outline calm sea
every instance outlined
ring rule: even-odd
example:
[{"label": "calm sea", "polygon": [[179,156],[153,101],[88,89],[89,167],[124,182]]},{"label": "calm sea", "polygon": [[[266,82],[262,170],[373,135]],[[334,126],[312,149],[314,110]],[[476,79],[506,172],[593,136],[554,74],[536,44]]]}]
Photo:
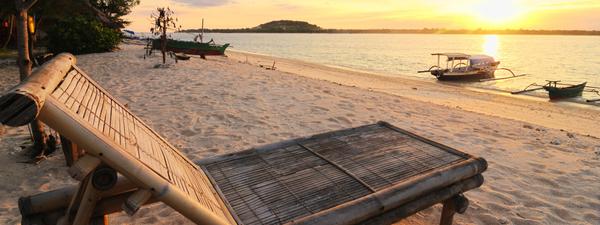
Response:
[{"label": "calm sea", "polygon": [[[532,83],[544,84],[545,80],[559,80],[570,83],[587,81],[589,86],[600,87],[600,36],[564,36],[554,35],[550,36],[530,35],[443,35],[421,34],[262,34],[228,33],[205,33],[205,40],[212,38],[218,43],[231,43],[234,49],[250,52],[350,68],[377,72],[394,76],[411,76],[434,80],[436,79],[427,73],[417,74],[417,70],[425,70],[435,63],[437,59],[429,54],[436,52],[459,52],[471,54],[488,54],[501,61],[500,67],[511,68],[516,74],[529,74],[528,76],[507,80],[468,84],[480,87],[504,90],[519,90]],[[191,40],[195,34],[176,33],[174,39]],[[584,93],[585,98],[595,99],[600,97],[594,93]],[[510,76],[506,71],[496,71],[496,77]],[[546,94],[540,91],[539,95]]]}]

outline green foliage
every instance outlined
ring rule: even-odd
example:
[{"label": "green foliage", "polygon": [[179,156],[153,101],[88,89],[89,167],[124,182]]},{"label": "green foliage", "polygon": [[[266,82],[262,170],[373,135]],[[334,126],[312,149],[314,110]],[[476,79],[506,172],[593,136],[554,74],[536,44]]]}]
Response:
[{"label": "green foliage", "polygon": [[120,33],[118,31],[106,27],[96,20],[81,16],[77,16],[62,20],[55,24],[48,32],[48,50],[56,54],[62,52],[70,52],[74,54],[80,54],[111,51],[118,45],[121,39]]},{"label": "green foliage", "polygon": [[97,9],[109,18],[112,22],[117,24],[121,27],[130,23],[129,21],[122,19],[122,17],[130,13],[133,7],[140,4],[140,0],[91,0],[91,5]]},{"label": "green foliage", "polygon": [[272,21],[258,26],[252,29],[259,32],[266,32],[287,33],[307,33],[318,32],[322,30],[319,26],[302,21],[282,20],[277,21]]}]

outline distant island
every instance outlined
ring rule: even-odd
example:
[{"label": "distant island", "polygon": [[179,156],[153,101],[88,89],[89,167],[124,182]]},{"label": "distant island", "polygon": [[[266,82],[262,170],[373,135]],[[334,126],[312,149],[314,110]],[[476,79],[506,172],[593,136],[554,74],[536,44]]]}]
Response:
[{"label": "distant island", "polygon": [[[204,29],[204,32],[221,33],[367,33],[390,34],[508,34],[531,35],[600,35],[600,31],[592,30],[593,31],[583,30],[547,30],[517,29],[492,30],[484,29],[452,29],[434,28],[412,29],[325,29],[313,24],[303,21],[283,20],[279,20],[262,24],[252,28],[224,29]],[[183,30],[180,32],[197,33],[202,29],[189,29]]]}]

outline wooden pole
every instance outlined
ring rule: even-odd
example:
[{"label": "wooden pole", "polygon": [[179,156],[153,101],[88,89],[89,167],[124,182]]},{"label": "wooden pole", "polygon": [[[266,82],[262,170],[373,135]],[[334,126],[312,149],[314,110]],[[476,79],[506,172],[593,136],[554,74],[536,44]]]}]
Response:
[{"label": "wooden pole", "polygon": [[511,92],[511,94],[519,94],[527,92],[535,91],[536,90],[540,90],[544,88],[542,87],[538,88],[528,89],[524,90]]},{"label": "wooden pole", "polygon": [[204,27],[204,18],[202,18],[202,26],[200,38],[200,43],[203,43]]},{"label": "wooden pole", "polygon": [[29,55],[28,36],[29,38],[28,29],[28,11],[38,0],[29,0],[25,1],[19,0],[15,0],[15,4],[17,9],[17,37],[18,59],[19,70],[20,76],[20,80],[22,81],[31,74],[31,68],[32,64]]},{"label": "wooden pole", "polygon": [[[20,76],[20,80],[23,81],[31,74],[32,62],[30,58],[30,53],[28,25],[28,11],[38,0],[29,0],[25,1],[21,0],[15,0],[15,4],[17,9],[17,37],[18,59],[19,70]],[[40,121],[35,120],[30,123],[30,127],[34,144],[33,148],[32,157],[38,157],[44,155],[47,149],[47,136],[44,131],[44,126]]]}]

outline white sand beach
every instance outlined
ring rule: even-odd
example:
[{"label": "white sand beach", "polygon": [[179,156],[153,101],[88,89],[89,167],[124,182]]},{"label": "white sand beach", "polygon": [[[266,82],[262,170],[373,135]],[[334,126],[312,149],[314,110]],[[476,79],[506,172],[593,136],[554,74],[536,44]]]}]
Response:
[{"label": "white sand beach", "polygon": [[[557,103],[533,97],[516,97],[494,92],[442,84],[432,81],[387,76],[348,70],[299,61],[228,51],[229,57],[192,58],[161,69],[152,68],[160,61],[157,55],[144,60],[142,45],[121,45],[121,51],[77,56],[77,65],[168,140],[193,160],[247,149],[254,146],[322,132],[373,123],[381,120],[468,153],[485,158],[489,164],[482,187],[465,193],[471,204],[465,214],[455,216],[455,224],[600,224],[600,107],[567,103]],[[38,165],[20,163],[27,160],[23,148],[30,145],[27,128],[0,127],[0,224],[20,224],[20,216],[17,203],[19,197],[76,184],[67,174],[64,159],[60,151]],[[192,224],[165,205],[159,203],[144,208],[131,218],[121,213],[109,216],[112,224]],[[441,205],[437,205],[405,220],[399,224],[438,224]],[[14,64],[1,63],[0,68],[0,91],[5,91],[17,83],[18,73]],[[271,65],[275,61],[277,70],[267,70],[258,65]]]}]

